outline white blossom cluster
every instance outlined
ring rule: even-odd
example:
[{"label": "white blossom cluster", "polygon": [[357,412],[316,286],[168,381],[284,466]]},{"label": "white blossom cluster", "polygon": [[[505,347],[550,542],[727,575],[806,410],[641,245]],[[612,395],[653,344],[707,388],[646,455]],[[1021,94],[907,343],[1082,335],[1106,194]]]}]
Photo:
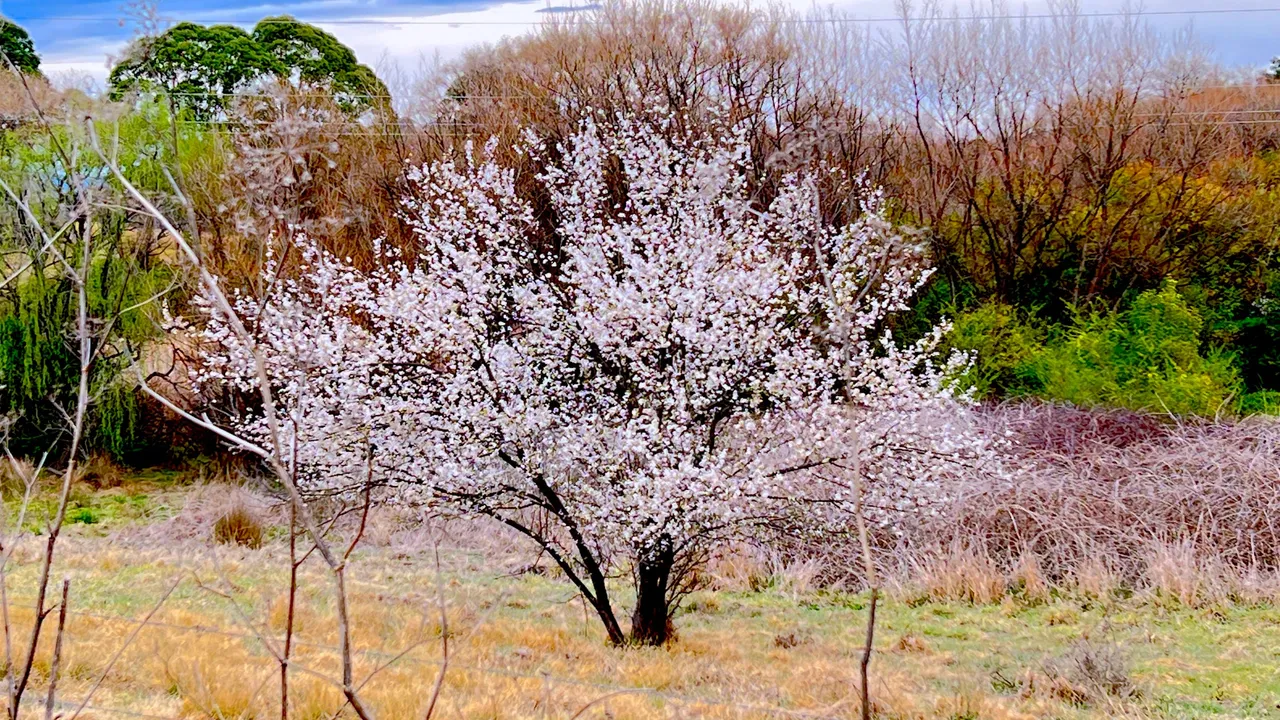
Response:
[{"label": "white blossom cluster", "polygon": [[[529,137],[521,149],[539,159],[540,206],[517,189],[517,172],[494,160],[494,146],[415,171],[416,192],[404,209],[423,250],[411,259],[383,250],[378,268],[367,273],[313,247],[303,247],[302,268],[287,275],[270,263],[261,298],[239,297],[236,308],[254,332],[283,417],[279,452],[309,490],[341,492],[374,483],[400,498],[437,503],[522,525],[550,517],[559,529],[544,536],[565,546],[584,545],[601,558],[683,552],[744,527],[811,506],[823,518],[849,510],[851,470],[868,481],[868,507],[881,513],[914,508],[940,492],[946,474],[988,455],[984,439],[968,426],[967,399],[949,388],[958,360],[940,366],[931,361],[942,327],[920,342],[900,347],[881,329],[888,314],[903,310],[928,274],[920,249],[894,231],[874,197],[862,219],[837,229],[821,222],[815,185],[801,173],[786,179],[767,208],[755,209],[747,182],[748,149],[740,134],[687,138],[662,121],[622,117],[585,125],[555,152]],[[254,355],[210,309],[198,382],[255,386]],[[237,428],[260,444],[270,442],[261,417],[249,416]]]}]

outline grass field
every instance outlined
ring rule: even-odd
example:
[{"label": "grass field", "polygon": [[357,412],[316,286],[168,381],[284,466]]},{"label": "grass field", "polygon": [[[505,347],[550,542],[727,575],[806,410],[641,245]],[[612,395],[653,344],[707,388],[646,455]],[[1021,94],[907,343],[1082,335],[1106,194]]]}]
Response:
[{"label": "grass field", "polygon": [[[666,649],[612,649],[567,584],[546,573],[512,571],[521,564],[473,543],[409,541],[375,525],[350,570],[358,680],[369,677],[363,691],[379,719],[422,717],[442,657],[439,597],[444,599],[450,655],[436,718],[676,717],[747,718],[857,716],[857,657],[865,620],[864,595],[818,589],[780,577],[697,592],[676,619],[680,639]],[[881,608],[871,690],[880,717],[891,718],[1280,717],[1280,607],[1224,604],[1193,608],[1149,593],[1104,597],[1053,591],[1009,593],[990,603],[929,600],[909,592],[892,593]],[[196,507],[221,491],[191,490],[157,477],[77,495],[68,539],[60,546],[55,576],[70,578],[71,596],[59,700],[66,715],[99,682],[86,717],[130,717],[111,708],[152,717],[279,718],[279,666],[263,643],[277,644],[284,627],[288,566],[283,529],[271,528],[261,549],[213,544]],[[328,718],[342,710],[328,577],[314,561],[303,567],[296,625],[298,636],[290,693],[294,718]],[[41,538],[28,538],[15,554],[8,576],[8,595],[15,636],[28,626]],[[47,633],[36,662],[35,692],[41,706],[53,635]],[[135,623],[171,592],[145,627]]]}]

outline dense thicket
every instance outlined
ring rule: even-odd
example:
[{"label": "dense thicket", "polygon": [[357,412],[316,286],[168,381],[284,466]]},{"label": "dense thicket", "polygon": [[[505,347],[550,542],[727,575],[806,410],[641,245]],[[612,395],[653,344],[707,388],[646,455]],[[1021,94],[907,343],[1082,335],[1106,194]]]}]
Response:
[{"label": "dense thicket", "polygon": [[[38,458],[47,452],[52,462],[60,462],[69,440],[67,417],[75,411],[80,370],[77,281],[65,271],[72,263],[83,266],[87,316],[92,317],[92,359],[87,380],[91,397],[81,446],[86,450],[146,464],[167,459],[174,433],[166,430],[137,391],[137,369],[147,373],[164,367],[166,354],[158,343],[161,299],[174,297],[182,279],[170,262],[169,246],[155,223],[126,208],[107,183],[101,157],[69,150],[85,133],[73,124],[41,125],[35,118],[51,116],[28,113],[28,123],[1,136],[0,176],[0,326],[0,430],[11,453]],[[135,181],[149,188],[169,187],[166,172],[174,157],[161,143],[166,115],[152,106],[100,126],[104,135],[109,128],[116,141],[115,157],[128,166]],[[42,109],[49,114],[67,111],[65,99]],[[26,86],[17,92],[35,94],[41,87]],[[100,200],[91,203],[85,199],[91,193]]]}]

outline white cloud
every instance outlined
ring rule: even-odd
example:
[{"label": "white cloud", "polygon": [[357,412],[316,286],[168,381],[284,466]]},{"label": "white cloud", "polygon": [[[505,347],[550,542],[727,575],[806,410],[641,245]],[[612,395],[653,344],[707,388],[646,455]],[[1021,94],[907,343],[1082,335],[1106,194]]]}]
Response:
[{"label": "white cloud", "polygon": [[[582,6],[593,0],[535,0],[528,2],[509,2],[485,8],[416,15],[351,15],[362,23],[316,22],[352,48],[362,62],[381,67],[390,62],[412,74],[423,59],[454,60],[468,49],[534,31],[548,16],[544,11],[549,4]],[[1197,33],[1228,64],[1264,64],[1280,47],[1270,47],[1280,28],[1280,13],[1249,15],[1220,15],[1195,17]],[[49,53],[43,64],[51,74],[66,70],[87,74],[100,82],[106,80],[108,55],[119,52],[123,44],[118,39],[86,38],[77,43],[75,50]],[[882,18],[896,15],[895,0],[839,0],[835,2],[815,2],[811,0],[781,0],[782,4],[802,12],[821,7],[832,7],[862,18]],[[368,0],[264,0],[256,9],[305,15],[305,7],[361,6]],[[1150,12],[1189,8],[1188,0],[1155,0],[1142,8]],[[1119,10],[1116,0],[1082,0],[1082,12],[1102,12]],[[1045,12],[1049,0],[1029,0],[1009,7],[1009,13]],[[1186,25],[1192,19],[1187,16],[1150,17],[1155,26],[1168,29]],[[1268,0],[1245,0],[1235,7],[1264,6]],[[959,14],[970,14],[972,6],[961,2]],[[979,5],[977,13],[990,12]]]},{"label": "white cloud", "polygon": [[[120,54],[127,43],[103,38],[90,38],[80,45],[84,49],[68,52],[42,54],[41,65],[42,72],[57,84],[60,79],[79,78],[87,78],[103,86],[110,69],[110,59]],[[79,86],[84,84],[78,80],[72,84]]]},{"label": "white cloud", "polygon": [[[504,38],[533,31],[548,15],[538,11],[546,7],[546,1],[506,3],[483,9],[441,13],[431,15],[357,16],[363,24],[315,22],[318,26],[333,34],[354,50],[362,62],[375,64],[389,60],[407,69],[415,68],[421,59],[437,57],[445,61],[457,58],[468,49],[487,43],[495,43]],[[103,38],[85,38],[72,50],[55,51],[45,55],[41,66],[50,75],[71,73],[88,75],[98,82],[104,82],[109,71],[110,56],[119,54],[125,43]],[[295,3],[258,6],[271,12],[296,12]],[[200,22],[199,16],[188,18]],[[335,0],[344,5],[347,0]]]},{"label": "white cloud", "polygon": [[[593,0],[535,0],[531,2],[510,2],[482,9],[418,16],[382,16],[366,18],[379,24],[354,24],[316,23],[352,48],[364,63],[380,64],[390,61],[407,70],[415,68],[421,60],[436,58],[446,62],[457,58],[469,49],[532,32],[548,18],[547,8],[552,7],[558,10],[575,5],[581,8]],[[782,4],[802,12],[819,7],[832,7],[857,13],[862,16],[892,14],[895,0],[847,0],[843,2],[816,3],[812,0],[782,0]]]},{"label": "white cloud", "polygon": [[412,67],[422,58],[437,56],[444,60],[454,59],[470,48],[531,32],[547,17],[538,11],[546,6],[546,2],[534,1],[502,4],[480,10],[435,14],[427,16],[372,16],[366,19],[378,24],[331,24],[316,22],[318,26],[332,33],[355,51],[358,57],[366,63],[375,63],[384,58]]}]

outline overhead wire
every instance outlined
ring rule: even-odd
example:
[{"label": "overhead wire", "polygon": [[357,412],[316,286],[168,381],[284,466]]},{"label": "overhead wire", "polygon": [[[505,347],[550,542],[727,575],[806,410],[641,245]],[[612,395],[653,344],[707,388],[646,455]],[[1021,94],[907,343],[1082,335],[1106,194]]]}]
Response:
[{"label": "overhead wire", "polygon": [[[870,24],[904,22],[953,22],[1017,20],[1118,18],[1123,17],[1187,17],[1240,14],[1264,14],[1280,12],[1280,6],[1249,8],[1198,8],[1155,10],[1145,9],[1087,12],[1073,14],[1053,13],[1014,13],[998,14],[858,17],[854,16],[816,16],[770,19],[770,22],[790,24]],[[582,18],[590,18],[595,8],[584,8],[574,13],[549,13],[546,18],[535,20],[468,20],[432,19],[420,17],[317,18],[270,17],[257,20],[227,18],[218,20],[203,18],[198,22],[212,24],[258,24],[367,25],[415,25],[452,27],[465,26],[522,26],[533,27],[556,23],[571,24]],[[121,16],[101,15],[26,15],[15,19],[24,22],[121,22]]]}]

